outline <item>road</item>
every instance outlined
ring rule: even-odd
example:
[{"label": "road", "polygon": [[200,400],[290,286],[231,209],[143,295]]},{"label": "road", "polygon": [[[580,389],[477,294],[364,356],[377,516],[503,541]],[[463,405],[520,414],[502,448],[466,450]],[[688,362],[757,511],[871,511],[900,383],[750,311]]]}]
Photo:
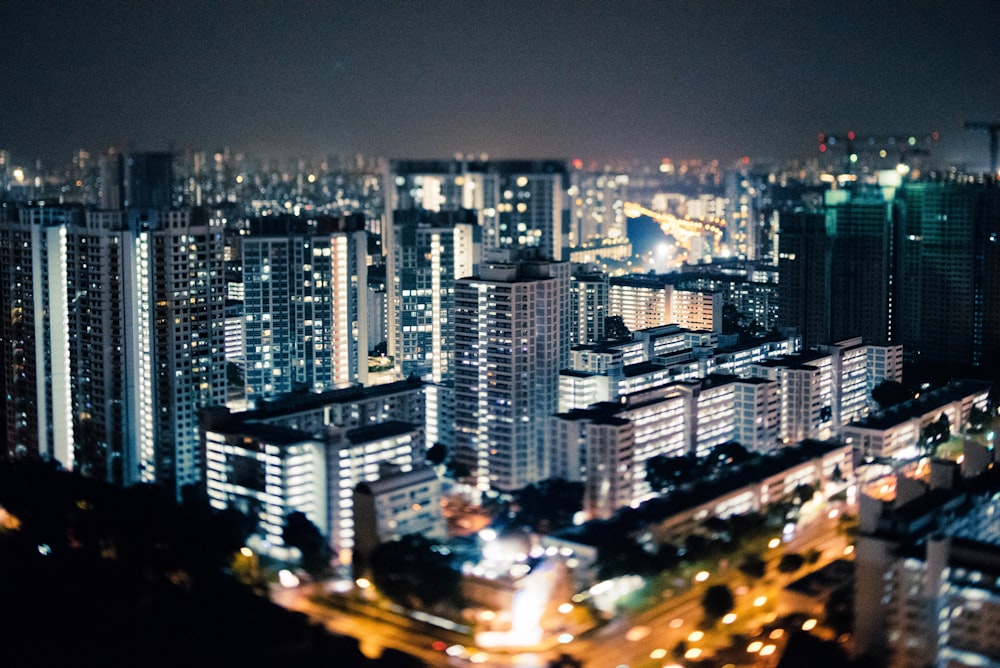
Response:
[{"label": "road", "polygon": [[[821,555],[816,568],[843,556],[848,539],[837,531],[837,520],[819,514],[806,523],[787,544],[763,556],[769,561],[769,577],[751,582],[735,568],[723,568],[706,581],[665,599],[655,607],[640,614],[620,617],[564,645],[551,644],[538,652],[508,653],[493,651],[476,655],[468,650],[463,657],[452,657],[431,646],[438,639],[411,625],[402,626],[315,604],[308,599],[309,589],[275,589],[271,596],[276,603],[301,612],[322,623],[332,632],[357,638],[365,655],[374,659],[388,646],[413,655],[429,665],[462,668],[480,664],[486,668],[544,668],[548,660],[563,651],[582,659],[586,668],[658,668],[681,659],[672,652],[683,639],[689,648],[699,648],[707,655],[728,642],[730,633],[747,634],[773,620],[781,588],[806,571],[787,575],[776,572],[777,558],[786,551],[805,552],[816,549]],[[729,585],[736,598],[737,621],[728,626],[720,624],[700,639],[688,640],[702,622],[701,597],[706,586],[721,583]],[[754,607],[753,600],[764,597],[766,603]],[[745,665],[754,665],[749,654]],[[449,644],[455,642],[453,636],[446,639]]]}]

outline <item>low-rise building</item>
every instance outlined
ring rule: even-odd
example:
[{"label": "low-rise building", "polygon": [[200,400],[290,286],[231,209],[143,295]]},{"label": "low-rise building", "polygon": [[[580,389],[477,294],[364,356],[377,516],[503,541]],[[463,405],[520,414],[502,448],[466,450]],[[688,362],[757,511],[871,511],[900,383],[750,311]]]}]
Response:
[{"label": "low-rise building", "polygon": [[444,540],[447,536],[447,525],[441,509],[442,482],[432,467],[418,465],[408,471],[399,468],[383,466],[376,480],[362,482],[354,489],[354,554],[355,574],[363,570],[367,557],[379,544],[396,540],[410,534],[417,534],[433,540]]}]

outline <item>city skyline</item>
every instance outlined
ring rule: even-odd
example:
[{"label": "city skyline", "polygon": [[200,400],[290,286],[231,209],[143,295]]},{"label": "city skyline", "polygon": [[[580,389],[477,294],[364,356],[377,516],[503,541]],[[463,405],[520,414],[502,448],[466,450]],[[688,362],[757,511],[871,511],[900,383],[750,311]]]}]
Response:
[{"label": "city skyline", "polygon": [[421,3],[245,4],[5,3],[0,12],[4,29],[0,47],[6,90],[0,105],[0,147],[23,161],[65,162],[76,148],[152,150],[223,147],[275,156],[360,153],[393,158],[449,157],[458,152],[504,157],[550,157],[600,162],[671,159],[818,158],[816,133],[941,134],[932,152],[938,160],[983,170],[989,162],[987,133],[962,129],[965,121],[996,121],[1000,110],[1000,90],[986,84],[1000,58],[1000,18],[988,2],[791,3],[777,0],[757,3],[562,3]]}]

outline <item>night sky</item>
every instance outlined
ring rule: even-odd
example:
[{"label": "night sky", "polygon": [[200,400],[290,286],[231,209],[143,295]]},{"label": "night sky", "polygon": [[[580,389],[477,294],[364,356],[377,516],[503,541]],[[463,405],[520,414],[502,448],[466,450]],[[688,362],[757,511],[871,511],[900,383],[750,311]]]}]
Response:
[{"label": "night sky", "polygon": [[317,2],[197,2],[186,0],[107,2],[48,2],[0,0],[0,147],[21,160],[68,161],[74,148],[222,148],[281,157],[361,153],[392,158],[449,157],[458,152],[488,153],[492,157],[548,157],[606,161],[625,160],[815,157],[817,133],[942,133],[933,155],[939,159],[984,169],[988,162],[988,133],[963,130],[964,120],[1000,121],[1000,1],[868,0],[618,1]]}]

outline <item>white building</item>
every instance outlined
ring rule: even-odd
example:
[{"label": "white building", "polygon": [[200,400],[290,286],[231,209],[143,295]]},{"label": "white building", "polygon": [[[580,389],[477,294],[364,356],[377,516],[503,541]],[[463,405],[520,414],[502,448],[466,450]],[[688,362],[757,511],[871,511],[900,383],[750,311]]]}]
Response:
[{"label": "white building", "polygon": [[733,439],[752,452],[766,452],[776,447],[778,443],[779,415],[778,385],[776,381],[759,378],[748,378],[734,381],[734,418]]},{"label": "white building", "polygon": [[828,439],[835,431],[833,402],[834,398],[833,392],[834,382],[832,357],[828,354],[810,352],[751,365],[752,376],[778,381],[779,385],[780,413],[779,437],[783,443],[794,443],[807,438]]},{"label": "white building", "polygon": [[394,470],[390,467],[384,467],[377,480],[361,483],[354,490],[354,510],[355,544],[354,551],[355,573],[359,573],[359,566],[363,568],[367,556],[379,544],[396,540],[411,534],[417,534],[432,540],[444,540],[447,536],[447,525],[441,509],[442,483],[432,467],[415,465],[411,471]]},{"label": "white building", "polygon": [[292,218],[260,219],[251,223],[248,235],[242,238],[246,375],[246,393],[249,402],[280,396],[300,387],[319,393],[352,382],[366,382],[368,366],[367,265],[367,238],[362,217],[346,219],[323,218],[314,220]]},{"label": "white building", "polygon": [[722,332],[723,296],[721,292],[696,291],[674,289],[672,293],[671,316],[671,321],[683,328],[695,331]]},{"label": "white building", "polygon": [[74,445],[69,333],[70,297],[67,293],[67,234],[79,212],[69,209],[42,206],[17,209],[0,206],[0,320],[0,364],[0,386],[6,390],[0,421],[8,456],[18,452],[31,452],[55,460],[71,470],[74,465]]},{"label": "white building", "polygon": [[288,514],[296,511],[305,513],[329,540],[341,564],[351,563],[355,532],[354,491],[359,483],[376,481],[384,464],[391,464],[406,472],[416,463],[423,463],[425,450],[422,425],[390,421],[367,427],[350,429],[332,426],[320,434],[245,419],[247,414],[230,414],[226,411],[206,412],[203,430],[206,455],[207,490],[210,502],[216,508],[236,507],[256,521],[258,532],[273,545],[283,545],[282,534]]},{"label": "white building", "polygon": [[609,282],[606,274],[593,272],[575,272],[572,277],[571,286],[572,312],[571,345],[599,343],[605,339],[605,321],[609,313]]},{"label": "white building", "polygon": [[654,328],[672,323],[672,301],[673,287],[660,276],[626,276],[609,278],[609,315],[613,316],[620,315],[623,319],[625,326],[632,331]]},{"label": "white building", "polygon": [[876,345],[868,344],[867,349],[868,381],[868,392],[881,383],[886,381],[901,382],[903,369],[903,345]]},{"label": "white building", "polygon": [[861,418],[868,413],[870,393],[868,379],[868,346],[863,344],[861,337],[856,337],[829,345],[819,346],[818,350],[830,354],[833,367],[833,422],[839,427]]},{"label": "white building", "polygon": [[306,432],[262,423],[223,419],[205,428],[206,460],[206,489],[210,504],[217,509],[235,508],[254,521],[259,535],[274,546],[284,546],[283,533],[287,516],[293,512],[302,512],[320,529],[328,526],[326,495],[325,450],[322,440]]},{"label": "white building", "polygon": [[947,386],[924,392],[917,398],[871,414],[844,427],[842,433],[844,440],[852,445],[860,461],[871,458],[911,458],[923,452],[926,444],[921,442],[924,429],[929,425],[940,420],[942,416],[946,417],[952,434],[962,432],[967,424],[972,407],[986,409],[990,384],[977,381],[954,381]]},{"label": "white building", "polygon": [[137,469],[128,479],[157,484],[178,493],[186,486],[203,482],[198,413],[202,408],[224,404],[226,397],[225,358],[225,301],[223,223],[200,208],[129,213],[129,263],[125,275],[137,277],[128,298],[133,314],[125,328],[136,356],[133,402],[138,448]]},{"label": "white building", "polygon": [[549,464],[545,444],[545,421],[558,409],[559,371],[567,366],[569,349],[569,264],[540,260],[485,261],[479,275],[456,281],[455,338],[455,460],[467,465],[478,489],[514,490],[549,477]]}]

